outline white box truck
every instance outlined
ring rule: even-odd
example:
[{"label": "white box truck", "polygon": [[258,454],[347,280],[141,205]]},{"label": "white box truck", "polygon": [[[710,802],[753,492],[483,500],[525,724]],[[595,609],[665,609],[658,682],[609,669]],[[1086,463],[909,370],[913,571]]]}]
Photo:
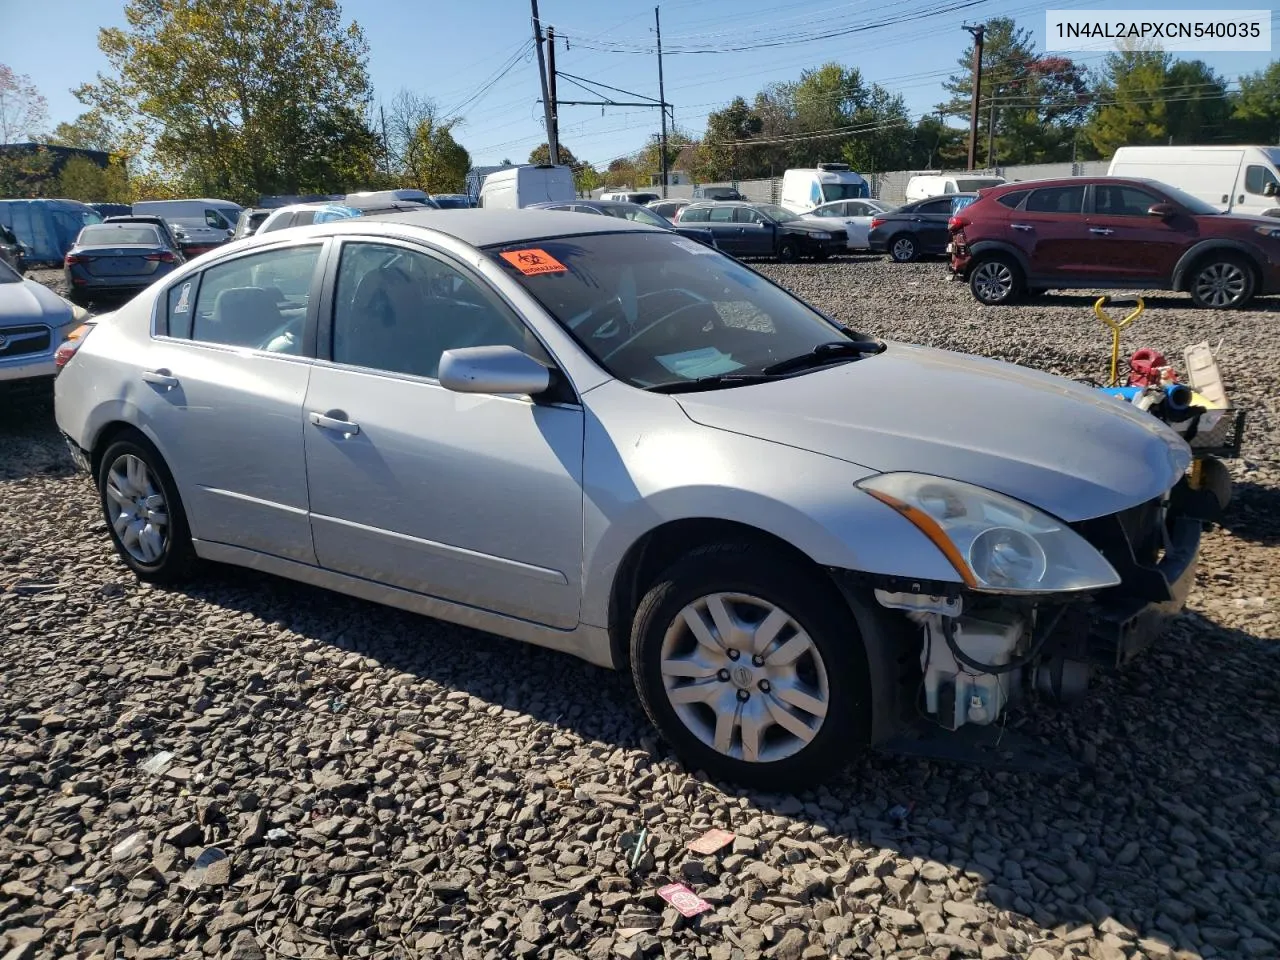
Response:
[{"label": "white box truck", "polygon": [[1257,215],[1280,216],[1280,147],[1239,145],[1235,146],[1143,146],[1118,148],[1108,170],[1108,175],[1152,179],[1180,189],[1226,212]]},{"label": "white box truck", "polygon": [[483,208],[510,209],[522,208],[534,203],[556,201],[570,201],[577,197],[572,168],[567,166],[539,165],[523,165],[494,172],[485,178],[479,194],[479,206]]},{"label": "white box truck", "polygon": [[815,169],[789,169],[784,172],[780,202],[783,207],[800,214],[806,213],[823,204],[835,201],[866,198],[870,196],[869,186],[864,178],[842,163],[819,163]]}]

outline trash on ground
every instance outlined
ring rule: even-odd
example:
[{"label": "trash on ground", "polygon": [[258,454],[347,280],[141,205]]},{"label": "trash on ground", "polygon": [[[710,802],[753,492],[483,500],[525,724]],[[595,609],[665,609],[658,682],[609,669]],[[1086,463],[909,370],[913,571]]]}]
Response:
[{"label": "trash on ground", "polygon": [[279,827],[270,829],[265,835],[267,840],[274,841],[287,839],[290,835],[288,831]]},{"label": "trash on ground", "polygon": [[688,849],[694,852],[705,855],[711,855],[731,843],[735,838],[735,834],[718,828],[712,828],[698,838],[687,844]]},{"label": "trash on ground", "polygon": [[135,832],[117,843],[111,850],[111,859],[116,862],[130,859],[145,852],[147,848],[147,841],[145,835],[140,832]]},{"label": "trash on ground", "polygon": [[630,869],[636,870],[644,855],[647,836],[647,828],[641,828],[638,834],[624,834],[620,839],[620,844],[624,854],[628,855]]},{"label": "trash on ground", "polygon": [[144,772],[153,776],[162,774],[170,765],[174,758],[174,754],[169,751],[161,751],[140,765],[140,769]]},{"label": "trash on ground", "polygon": [[683,884],[675,883],[663,887],[658,890],[659,896],[678,910],[681,914],[687,918],[693,917],[708,910],[712,909],[712,905],[704,900]]},{"label": "trash on ground", "polygon": [[226,853],[218,847],[208,847],[201,853],[179,881],[179,885],[185,889],[194,890],[206,885],[214,886],[226,884],[230,878],[230,864]]}]

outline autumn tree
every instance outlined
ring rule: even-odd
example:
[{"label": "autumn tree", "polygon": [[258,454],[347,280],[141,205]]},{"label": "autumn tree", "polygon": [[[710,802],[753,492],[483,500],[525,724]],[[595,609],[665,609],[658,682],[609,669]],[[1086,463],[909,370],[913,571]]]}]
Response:
[{"label": "autumn tree", "polygon": [[0,145],[39,140],[47,122],[47,101],[27,75],[19,75],[6,65],[0,63]]},{"label": "autumn tree", "polygon": [[375,168],[379,144],[368,123],[367,43],[357,23],[344,24],[337,0],[127,0],[125,11],[126,27],[101,29],[98,43],[113,69],[75,90],[78,97],[124,131],[122,147],[133,156],[146,150],[155,165],[184,179],[190,188],[202,193],[250,200],[260,193],[339,192],[360,187]]},{"label": "autumn tree", "polygon": [[751,151],[749,147],[741,148],[734,145],[758,138],[763,127],[763,121],[742,96],[738,96],[726,107],[709,115],[703,139],[694,155],[694,165],[690,173],[698,183],[731,180],[737,173],[739,151]]},{"label": "autumn tree", "polygon": [[88,202],[130,203],[133,199],[130,185],[123,162],[119,160],[111,160],[105,168],[82,156],[72,156],[64,163],[58,179],[58,196]]},{"label": "autumn tree", "polygon": [[49,139],[52,144],[111,153],[120,152],[121,134],[99,110],[91,110],[81,114],[72,121],[60,123],[55,127]]}]

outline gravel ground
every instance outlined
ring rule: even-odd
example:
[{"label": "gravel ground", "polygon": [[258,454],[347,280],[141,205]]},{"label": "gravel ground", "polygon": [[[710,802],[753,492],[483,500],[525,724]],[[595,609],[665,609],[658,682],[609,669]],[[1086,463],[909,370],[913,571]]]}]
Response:
[{"label": "gravel ground", "polygon": [[[114,557],[90,487],[61,451],[47,400],[0,405],[0,957],[145,958],[622,958],[1019,957],[1031,960],[1280,956],[1280,564],[1273,549],[1280,537],[1280,302],[1230,316],[1193,311],[1184,298],[1156,297],[1123,346],[1166,349],[1220,336],[1229,392],[1253,414],[1244,459],[1234,465],[1239,497],[1223,529],[1209,533],[1190,609],[1162,641],[1123,675],[1103,678],[1080,707],[1015,711],[1008,729],[1065,747],[1081,766],[1063,779],[871,754],[817,792],[772,796],[738,790],[683,771],[649,729],[625,678],[558,655],[275,579],[220,567],[184,591],[141,586]],[[855,257],[825,264],[761,268],[852,325],[888,336],[979,352],[1071,375],[1101,375],[1109,350],[1086,296],[1052,296],[1031,306],[984,310],[935,263],[904,266]],[[683,881],[714,907],[691,921],[666,906],[655,891]],[[685,846],[714,825],[737,835],[722,851],[697,856]],[[905,824],[887,815],[896,804],[915,804]]]}]

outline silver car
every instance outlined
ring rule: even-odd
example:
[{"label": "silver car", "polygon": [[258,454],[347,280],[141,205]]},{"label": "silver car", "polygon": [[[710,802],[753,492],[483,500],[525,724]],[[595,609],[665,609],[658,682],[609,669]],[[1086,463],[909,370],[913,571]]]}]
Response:
[{"label": "silver car", "polygon": [[994,723],[1022,688],[1070,697],[1084,689],[1091,662],[1114,666],[1140,652],[1187,596],[1199,548],[1198,498],[1186,488],[1187,445],[1153,417],[1078,384],[1006,364],[853,334],[734,259],[671,232],[613,218],[547,211],[430,211],[352,219],[242,240],[181,269],[83,336],[55,383],[57,421],[97,485],[109,532],[122,560],[145,581],[179,581],[202,560],[238,564],[567,652],[594,663],[631,671],[643,708],[690,766],[726,778],[790,789],[832,774],[859,745],[884,741],[921,713],[945,728]]},{"label": "silver car", "polygon": [[59,348],[89,317],[88,311],[68,301],[37,281],[23,278],[6,262],[0,260],[0,409],[3,409],[3,396],[21,387],[47,391],[56,371],[56,355]]}]

